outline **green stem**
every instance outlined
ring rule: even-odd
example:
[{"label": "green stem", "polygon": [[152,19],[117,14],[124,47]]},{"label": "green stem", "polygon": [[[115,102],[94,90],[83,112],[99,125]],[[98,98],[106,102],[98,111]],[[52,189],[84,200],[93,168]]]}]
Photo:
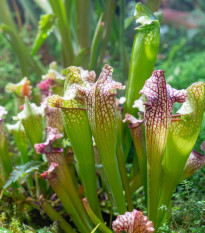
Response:
[{"label": "green stem", "polygon": [[4,146],[0,148],[0,159],[1,165],[3,172],[4,180],[6,181],[12,171],[13,170],[11,161],[9,156],[8,147],[9,146],[5,145]]},{"label": "green stem", "polygon": [[131,170],[131,179],[138,173],[140,173],[139,165],[137,156],[136,151],[136,149],[133,154],[133,158]]},{"label": "green stem", "polygon": [[39,180],[39,176],[38,172],[35,172],[34,176],[35,178],[36,194],[36,197],[39,198],[40,196],[40,187]]},{"label": "green stem", "polygon": [[[162,223],[162,222],[165,218],[166,212],[167,212],[165,208],[160,208],[165,205],[168,209],[172,196],[172,195],[175,190],[177,185],[180,181],[180,178],[184,168],[186,160],[185,158],[179,156],[175,156],[178,158],[175,158],[175,162],[172,162],[173,157],[172,155],[172,158],[168,158],[168,152],[167,150],[165,154],[163,160],[163,176],[161,180],[161,184],[160,195],[158,206],[157,224],[158,228]],[[178,165],[180,164],[181,166]]]},{"label": "green stem", "polygon": [[70,200],[69,196],[65,191],[58,178],[57,178],[54,180],[50,181],[52,188],[59,198],[64,208],[71,218],[76,226],[80,231],[81,232],[89,233],[90,231],[90,229],[88,229],[81,219],[81,216],[73,205],[72,201]]},{"label": "green stem", "polygon": [[66,15],[68,20],[70,24],[71,26],[73,22],[72,23],[73,18],[73,14],[74,8],[75,0],[65,0],[64,3],[65,1],[64,5],[65,4]]},{"label": "green stem", "polygon": [[106,1],[106,5],[105,12],[103,19],[105,24],[104,25],[104,31],[102,37],[103,43],[102,41],[102,46],[100,51],[98,64],[98,68],[102,66],[104,57],[105,56],[105,52],[107,47],[107,44],[109,39],[109,35],[111,28],[114,16],[115,16],[116,0],[108,0],[110,1]]},{"label": "green stem", "polygon": [[17,29],[14,21],[10,10],[9,8],[8,1],[6,0],[1,0],[0,3],[0,18],[3,23],[7,25],[16,33],[17,33]]},{"label": "green stem", "polygon": [[54,208],[46,201],[47,200],[43,198],[43,196],[40,197],[40,202],[41,206],[49,217],[54,221],[58,221],[59,223],[60,228],[64,230],[64,232],[69,233],[76,233],[76,231],[70,226],[71,225],[67,223],[58,212],[56,212]]},{"label": "green stem", "polygon": [[[90,47],[90,26],[91,24],[90,19],[90,15],[91,1],[89,0],[82,0],[80,1],[76,1],[76,6],[77,26],[77,33],[78,45],[79,51],[82,51]],[[83,60],[81,61],[81,65],[84,69],[88,69],[89,57],[88,55],[85,55]]]},{"label": "green stem", "polygon": [[157,229],[162,223],[162,221],[166,219],[165,217],[171,201],[172,193],[174,192],[166,192],[166,190],[174,190],[176,187],[176,185],[172,183],[170,183],[170,181],[166,179],[162,187],[162,191],[161,193],[159,202],[158,207],[157,224],[156,223]]},{"label": "green stem", "polygon": [[[135,156],[137,156],[137,160],[139,167],[141,178],[144,188],[145,196],[145,200],[147,200],[147,161],[146,152],[144,135],[143,131],[142,126],[140,126],[136,128],[130,128],[134,144],[136,152]],[[135,159],[134,160],[135,162]]]},{"label": "green stem", "polygon": [[118,210],[120,214],[124,214],[126,211],[126,206],[125,199],[123,194],[123,190],[122,186],[121,179],[116,160],[111,159],[112,156],[110,156],[110,158],[106,161],[102,159],[104,167],[108,180],[110,186],[112,191],[113,197],[117,206]]},{"label": "green stem", "polygon": [[17,29],[7,2],[6,0],[1,0],[0,3],[0,18],[3,24],[2,26],[1,24],[1,29],[4,34],[14,50],[19,60],[20,65],[23,76],[29,76],[29,67],[32,67],[33,71],[40,76],[44,73],[43,68],[43,67],[36,62],[32,57],[29,52],[26,46],[19,35]]},{"label": "green stem", "polygon": [[[30,54],[26,46],[22,41],[18,34],[13,31],[11,27],[5,24],[2,24],[0,29],[1,29],[7,40],[8,40],[17,56],[19,60],[20,65],[22,74],[24,76],[29,77],[29,72],[28,68],[31,67],[36,74],[40,76],[44,73],[44,71],[42,65],[38,64],[33,58]],[[1,15],[1,10],[0,13]],[[0,6],[1,8],[1,4]]]},{"label": "green stem", "polygon": [[34,183],[32,177],[33,176],[29,176],[27,179],[27,183],[26,181],[27,185],[27,188],[30,195],[33,196]]},{"label": "green stem", "polygon": [[121,65],[123,73],[127,80],[127,78],[129,70],[129,65],[128,58],[126,50],[125,41],[125,32],[124,27],[125,11],[125,0],[120,0],[120,51]]},{"label": "green stem", "polygon": [[2,118],[1,120],[0,118],[0,161],[3,172],[3,176],[5,181],[6,181],[13,169],[11,160],[9,154],[7,141],[5,129]]},{"label": "green stem", "polygon": [[88,164],[83,163],[79,162],[81,163],[78,163],[80,169],[80,173],[84,184],[85,184],[85,193],[87,198],[89,198],[89,202],[92,207],[91,207],[94,212],[98,217],[98,218],[103,219],[102,216],[100,208],[99,201],[97,195],[96,178],[96,177],[95,173],[91,172],[92,166],[93,168],[93,163],[86,163]]},{"label": "green stem", "polygon": [[160,182],[159,178],[161,174],[161,159],[157,161],[156,157],[154,158],[149,158],[147,166],[148,166],[147,173],[147,186],[148,200],[147,204],[148,208],[148,217],[154,224],[156,228],[157,220],[158,207],[159,197],[159,188]]},{"label": "green stem", "polygon": [[135,192],[136,190],[142,186],[141,174],[139,172],[135,174],[132,178],[129,184],[130,185],[130,189],[131,193]]},{"label": "green stem", "polygon": [[[137,29],[132,49],[131,59],[129,72],[128,83],[126,91],[126,100],[123,115],[127,113],[137,117],[138,110],[132,107],[134,103],[140,96],[139,92],[142,88],[145,82],[151,75],[156,60],[159,47],[160,37],[160,30],[159,23],[155,21],[149,28],[141,26]],[[123,132],[123,136],[124,148],[125,159],[127,159],[131,144],[131,136],[129,130],[127,126],[129,124],[124,124]],[[152,35],[152,37],[149,36]]]},{"label": "green stem", "polygon": [[20,30],[20,34],[22,37],[22,22],[20,13],[19,8],[16,2],[16,0],[12,0],[12,4],[16,15],[16,18],[18,26],[19,32]]},{"label": "green stem", "polygon": [[100,230],[104,233],[112,233],[112,231],[107,227],[106,226],[104,223],[104,222],[101,221],[93,212],[88,203],[86,199],[84,199],[83,202],[85,208],[91,220],[97,227],[98,224],[99,228],[98,226],[99,230]]},{"label": "green stem", "polygon": [[21,2],[20,2],[24,10],[25,18],[25,23],[27,24],[31,22],[33,26],[34,25],[36,28],[38,24],[38,21],[36,17],[36,12],[32,10],[34,9],[31,7],[33,7],[32,2],[30,2],[26,0],[21,0]]},{"label": "green stem", "polygon": [[88,48],[90,44],[90,0],[82,0],[76,2],[77,18],[77,29],[78,41],[79,49]]},{"label": "green stem", "polygon": [[72,39],[70,31],[70,25],[67,19],[66,12],[64,4],[65,3],[61,0],[55,1],[57,0],[49,0],[51,6],[53,11],[58,17],[58,24],[62,40],[62,54],[64,59],[63,62],[63,66],[66,67],[72,65],[72,62],[74,58],[74,52],[73,48]]},{"label": "green stem", "polygon": [[103,165],[102,164],[98,164],[97,168],[97,172],[100,178],[102,185],[103,191],[104,189],[106,193],[107,191],[108,197],[109,195],[111,192],[111,191],[108,180],[106,176],[105,172],[103,168]]},{"label": "green stem", "polygon": [[133,209],[132,197],[130,189],[127,175],[126,168],[124,160],[123,151],[120,145],[118,145],[117,148],[117,157],[119,169],[125,193],[125,197],[127,202],[128,207],[128,211],[130,211],[130,213]]},{"label": "green stem", "polygon": [[60,182],[63,187],[68,195],[74,207],[78,213],[82,221],[88,229],[92,230],[92,226],[91,226],[87,215],[84,209],[81,201],[79,197],[74,184],[72,180],[72,177],[69,170],[65,160],[62,154],[47,154],[47,158],[49,162],[49,163],[54,162],[58,164],[59,166],[56,172]]},{"label": "green stem", "polygon": [[102,220],[102,216],[98,199],[97,192],[96,178],[95,165],[93,147],[92,136],[86,111],[77,109],[62,109],[66,132],[70,141],[79,166],[80,173],[83,183],[85,189],[85,193],[88,200],[94,213]]},{"label": "green stem", "polygon": [[103,16],[103,14],[102,13],[98,21],[95,31],[92,41],[91,46],[91,52],[90,56],[89,69],[91,70],[96,69],[97,63],[97,59],[100,51],[100,47],[102,43],[101,41],[102,39],[102,35],[104,27],[104,22],[102,22]]}]

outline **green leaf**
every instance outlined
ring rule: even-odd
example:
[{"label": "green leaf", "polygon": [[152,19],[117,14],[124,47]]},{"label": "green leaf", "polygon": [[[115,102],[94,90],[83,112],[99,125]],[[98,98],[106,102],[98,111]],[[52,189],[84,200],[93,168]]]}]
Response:
[{"label": "green leaf", "polygon": [[101,223],[99,223],[93,230],[91,233],[95,233],[97,229]]},{"label": "green leaf", "polygon": [[96,68],[98,56],[100,52],[100,48],[102,44],[102,37],[104,26],[104,22],[102,21],[103,17],[103,14],[101,14],[101,15],[96,26],[92,41],[91,45],[90,56],[90,61],[89,68],[92,69]]},{"label": "green leaf", "polygon": [[39,48],[47,37],[48,37],[50,33],[54,30],[56,22],[57,22],[57,16],[53,14],[44,14],[46,15],[42,15],[40,20],[39,23],[38,31],[35,39],[32,51],[32,55],[35,55]]},{"label": "green leaf", "polygon": [[37,170],[43,165],[42,162],[38,161],[31,161],[25,164],[20,166],[16,166],[16,167],[10,175],[6,183],[3,187],[5,189],[11,185],[13,183],[17,181],[22,181],[20,180],[26,181],[25,178],[32,173]]},{"label": "green leaf", "polygon": [[0,226],[0,233],[13,233],[11,231],[4,228],[1,228]]},{"label": "green leaf", "polygon": [[110,65],[105,65],[101,73],[99,78],[95,84],[90,87],[81,88],[82,93],[84,93],[87,112],[92,134],[95,140],[109,183],[113,193],[113,197],[116,204],[119,212],[124,214],[126,210],[126,206],[124,197],[122,184],[117,163],[116,153],[117,131],[117,120],[115,96],[117,94],[115,89],[124,89],[124,87],[121,83],[113,81],[112,76],[113,69]]},{"label": "green leaf", "polygon": [[36,233],[53,233],[50,231],[46,229],[48,228],[45,227],[36,231],[38,232]]},{"label": "green leaf", "polygon": [[12,163],[9,154],[8,148],[7,137],[4,125],[3,115],[7,114],[7,112],[4,107],[0,106],[0,163],[2,170],[3,176],[5,180],[7,179],[9,175],[12,170]]},{"label": "green leaf", "polygon": [[37,73],[40,77],[44,72],[43,67],[38,63],[34,60],[29,51],[27,47],[22,40],[18,34],[9,26],[5,24],[1,24],[0,28],[0,32],[2,32],[3,33],[5,37],[11,45],[13,49],[19,60],[20,65],[23,76],[29,76],[29,67],[31,67],[33,71]]},{"label": "green leaf", "polygon": [[0,3],[0,21],[4,24],[8,25],[13,30],[16,32],[17,32],[17,30],[16,26],[15,21],[14,21],[12,16],[13,16],[9,6],[9,2],[6,0],[1,0]]},{"label": "green leaf", "polygon": [[108,228],[104,222],[105,221],[101,221],[93,212],[93,211],[90,206],[86,198],[84,198],[83,201],[84,208],[85,208],[87,213],[89,217],[95,225],[96,227],[91,231],[94,232],[98,229],[96,228],[99,228],[99,231],[102,232],[107,233],[111,233],[112,231]]},{"label": "green leaf", "polygon": [[147,161],[147,181],[148,203],[148,215],[149,219],[155,222],[157,215],[157,210],[159,190],[160,185],[161,169],[161,165],[169,130],[171,123],[171,118],[172,114],[173,106],[175,102],[182,103],[186,100],[187,94],[186,90],[179,90],[173,89],[170,85],[166,85],[166,83],[164,75],[164,71],[158,70],[153,72],[151,77],[146,81],[144,86],[140,93],[140,94],[144,94],[147,98],[147,103],[145,103],[145,112],[144,116],[145,128],[146,143]]},{"label": "green leaf", "polygon": [[137,158],[139,165],[140,173],[144,187],[145,195],[146,198],[147,194],[147,164],[146,151],[144,138],[144,134],[142,126],[143,120],[139,120],[127,113],[123,122],[129,121],[130,122],[128,126],[130,129],[136,152],[137,152]]},{"label": "green leaf", "polygon": [[[54,95],[48,98],[48,104],[51,106],[61,108],[63,115],[64,123],[66,132],[68,137],[70,141],[75,155],[77,160],[80,173],[85,190],[85,193],[92,208],[96,215],[100,218],[102,218],[98,199],[97,194],[96,177],[94,157],[93,148],[92,136],[88,119],[84,103],[78,98],[78,86],[81,87],[90,86],[92,82],[95,77],[95,73],[92,71],[89,72],[75,67],[69,67],[67,70],[67,76],[65,81],[64,92],[64,98],[57,95]],[[90,80],[91,82],[86,81],[84,80]]]},{"label": "green leaf", "polygon": [[126,30],[132,23],[134,19],[133,16],[129,16],[131,17],[128,17],[125,19],[124,26]]},{"label": "green leaf", "polygon": [[[129,71],[128,82],[126,90],[126,100],[124,110],[124,117],[126,113],[132,114],[133,116],[137,116],[138,110],[133,108],[134,101],[140,98],[139,92],[143,86],[146,80],[151,76],[157,56],[159,48],[160,38],[160,25],[158,19],[157,21],[151,11],[140,3],[138,3],[136,7],[135,17],[138,23],[143,24],[136,29],[136,35],[133,44],[130,65]],[[124,146],[123,144],[124,149],[125,159],[127,158],[130,148],[131,144],[131,136],[126,123],[123,128],[123,136]]]},{"label": "green leaf", "polygon": [[82,65],[86,60],[89,55],[90,51],[90,50],[89,48],[85,48],[79,51],[79,52],[75,57],[73,63],[73,65],[78,66],[82,66]]},{"label": "green leaf", "polygon": [[63,0],[57,0],[59,1],[53,0],[49,0],[50,5],[55,15],[57,15],[58,19],[58,25],[61,36],[62,42],[62,47],[63,65],[65,67],[67,67],[72,64],[74,56],[74,51],[73,44],[70,27],[70,24],[67,18],[66,13],[65,5]]},{"label": "green leaf", "polygon": [[[167,140],[166,151],[163,158],[163,177],[161,194],[159,206],[166,205],[168,206],[171,198],[172,194],[180,180],[185,164],[193,148],[198,136],[202,121],[205,103],[205,84],[201,82],[192,84],[187,90],[188,97],[186,102],[182,106],[177,113],[181,114],[180,120],[172,120],[171,126]],[[162,211],[158,217],[159,221],[161,221],[163,217],[164,212]]]},{"label": "green leaf", "polygon": [[7,125],[7,127],[8,131],[14,135],[15,142],[17,147],[21,154],[22,158],[22,162],[25,163],[29,162],[28,153],[28,143],[25,131],[21,121],[16,121],[18,122],[14,125]]},{"label": "green leaf", "polygon": [[[29,20],[32,24],[33,25],[36,27],[38,23],[37,14],[37,13],[33,8],[33,2],[25,0],[21,0],[20,4],[22,5],[23,11],[24,13],[25,11],[25,17],[26,19],[24,20]],[[45,3],[40,5],[43,5],[47,2],[43,2]]]},{"label": "green leaf", "polygon": [[51,6],[50,6],[48,1],[43,1],[43,5],[42,2],[42,0],[34,0],[35,4],[39,6],[37,7],[40,7],[45,13],[49,13],[53,10],[51,10]]},{"label": "green leaf", "polygon": [[117,5],[117,1],[115,0],[108,0],[110,1],[106,1],[105,6],[105,12],[103,16],[104,27],[103,28],[102,37],[100,43],[100,49],[98,61],[97,67],[100,68],[101,68],[102,64],[103,64],[103,60],[105,56],[105,51],[106,51],[109,39],[110,32],[112,27],[112,24],[114,20],[116,5]]},{"label": "green leaf", "polygon": [[25,130],[27,136],[32,146],[33,147],[35,143],[40,143],[42,140],[42,134],[43,130],[42,121],[42,116],[44,113],[43,109],[44,110],[42,106],[38,107],[34,103],[30,103],[27,97],[25,99],[24,109],[18,114],[16,118],[21,121]]}]

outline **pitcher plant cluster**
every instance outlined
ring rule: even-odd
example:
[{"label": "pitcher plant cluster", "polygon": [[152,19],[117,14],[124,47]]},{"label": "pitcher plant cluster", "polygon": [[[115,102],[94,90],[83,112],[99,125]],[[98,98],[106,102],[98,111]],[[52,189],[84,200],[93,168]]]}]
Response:
[{"label": "pitcher plant cluster", "polygon": [[[179,183],[190,176],[205,164],[205,156],[193,150],[202,122],[205,104],[205,84],[201,82],[194,83],[185,90],[176,90],[166,83],[164,71],[160,70],[153,71],[158,51],[160,40],[160,23],[159,14],[154,14],[139,2],[136,7],[135,18],[138,25],[132,51],[128,81],[126,86],[112,79],[113,67],[105,65],[98,79],[94,71],[85,70],[80,67],[71,66],[59,74],[56,63],[52,63],[47,74],[42,76],[42,80],[37,86],[41,95],[41,102],[39,106],[32,102],[32,88],[28,79],[24,78],[19,84],[7,84],[6,91],[12,93],[15,99],[16,113],[14,125],[5,125],[3,119],[7,112],[4,107],[0,107],[0,153],[3,190],[13,190],[13,198],[23,204],[29,204],[39,209],[43,209],[53,221],[58,221],[59,225],[64,232],[79,232],[83,233],[96,232],[136,233],[157,232],[159,227],[165,222],[169,222],[172,195]],[[14,163],[9,153],[8,138],[5,128],[13,135],[21,160]],[[61,202],[64,210],[70,217],[70,221],[66,222],[59,212],[53,206],[53,191],[57,196],[57,200]],[[139,189],[143,190],[145,208],[141,210],[134,202]],[[117,92],[126,88],[125,103],[116,98]],[[175,102],[182,104],[177,113],[173,115],[173,108]],[[110,224],[104,220],[105,214],[110,214]],[[134,161],[128,166],[127,160],[129,155]],[[201,143],[201,149],[205,154],[205,143]],[[136,151],[131,150],[132,146]]]}]

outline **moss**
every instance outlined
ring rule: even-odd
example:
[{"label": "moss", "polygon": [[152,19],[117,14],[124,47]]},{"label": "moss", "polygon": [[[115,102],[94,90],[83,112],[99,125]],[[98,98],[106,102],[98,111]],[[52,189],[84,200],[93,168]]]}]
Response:
[{"label": "moss", "polygon": [[[32,211],[26,210],[25,205],[23,211],[19,207],[17,208],[10,198],[4,196],[2,200],[0,200],[0,227],[7,229],[14,233],[60,233],[58,226],[54,221],[53,225],[52,222],[48,221],[45,216],[41,216],[39,212],[39,211],[36,210]],[[45,227],[34,225],[33,223],[39,223],[37,224],[42,223]],[[28,217],[28,211],[32,218]],[[49,226],[45,226],[46,223]]]}]

